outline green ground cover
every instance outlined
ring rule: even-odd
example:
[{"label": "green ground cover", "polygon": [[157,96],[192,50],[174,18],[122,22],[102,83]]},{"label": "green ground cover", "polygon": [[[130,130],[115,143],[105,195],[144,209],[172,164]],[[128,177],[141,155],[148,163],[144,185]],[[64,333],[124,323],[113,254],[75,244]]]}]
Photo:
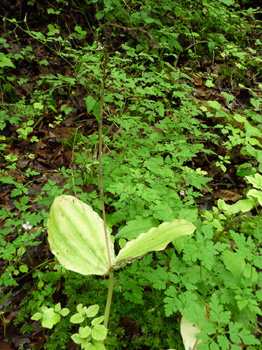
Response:
[{"label": "green ground cover", "polygon": [[[83,276],[62,267],[50,251],[47,238],[47,222],[51,205],[58,195],[73,195],[89,205],[102,217],[103,206],[99,189],[99,168],[102,169],[106,224],[115,243],[116,253],[140,234],[165,222],[182,219],[192,223],[196,229],[192,235],[180,238],[161,252],[152,252],[116,271],[113,301],[105,345],[107,349],[190,349],[181,339],[180,324],[183,316],[201,330],[193,349],[208,350],[258,350],[261,346],[261,253],[262,231],[261,207],[262,203],[262,131],[261,10],[255,1],[218,0],[214,1],[165,1],[75,0],[29,1],[4,1],[1,16],[0,89],[1,97],[0,122],[1,135],[0,154],[0,216],[1,224],[0,247],[0,309],[2,340],[11,344],[16,349],[76,349],[71,337],[80,327],[88,327],[91,321],[86,318],[79,323],[70,321],[73,315],[81,314],[82,306],[100,305],[99,316],[104,313],[108,276]],[[33,315],[46,313],[54,321],[44,326]],[[83,345],[83,349],[93,349],[90,345]],[[91,309],[93,317],[98,315]]]}]

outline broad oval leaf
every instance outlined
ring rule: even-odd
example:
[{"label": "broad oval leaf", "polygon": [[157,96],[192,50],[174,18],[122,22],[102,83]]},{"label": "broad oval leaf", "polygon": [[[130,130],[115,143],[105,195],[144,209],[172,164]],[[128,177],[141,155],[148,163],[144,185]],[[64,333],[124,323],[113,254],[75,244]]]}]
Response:
[{"label": "broad oval leaf", "polygon": [[70,313],[70,310],[67,308],[63,308],[59,313],[60,315],[65,317],[66,316]]},{"label": "broad oval leaf", "polygon": [[192,234],[195,230],[195,226],[191,223],[185,220],[174,220],[171,222],[167,222],[163,223],[156,228],[152,228],[146,233],[141,234],[135,239],[127,243],[125,247],[121,249],[119,253],[115,259],[113,266],[118,267],[125,263],[131,262],[135,259],[140,258],[146,254],[152,251],[157,251],[162,250],[172,241],[182,236]]},{"label": "broad oval leaf", "polygon": [[78,324],[82,323],[85,319],[81,314],[77,313],[77,314],[72,315],[70,319],[70,322],[74,324]]},{"label": "broad oval leaf", "polygon": [[86,311],[85,313],[87,317],[91,317],[89,318],[96,316],[99,310],[99,306],[98,304],[94,304],[94,305],[89,306]]},{"label": "broad oval leaf", "polygon": [[82,339],[79,333],[76,333],[71,336],[71,337],[73,341],[77,344],[81,344],[82,343]]},{"label": "broad oval leaf", "polygon": [[55,199],[51,207],[50,214],[47,225],[49,243],[51,251],[57,258],[61,265],[68,269],[84,275],[92,274],[101,275],[107,274],[110,267],[110,264],[107,249],[106,239],[108,239],[109,252],[111,261],[113,261],[114,255],[114,249],[110,237],[109,232],[107,232],[107,238],[105,237],[103,220],[99,216],[91,207],[73,196],[61,195]]},{"label": "broad oval leaf", "polygon": [[104,316],[99,316],[101,317],[98,317],[92,320],[91,322],[92,326],[96,326],[103,322],[104,320]]},{"label": "broad oval leaf", "polygon": [[80,327],[79,329],[79,333],[82,339],[83,338],[87,338],[91,333],[91,327],[87,326],[85,327]]},{"label": "broad oval leaf", "polygon": [[35,313],[31,318],[32,320],[39,321],[43,316],[43,314],[39,312]]},{"label": "broad oval leaf", "polygon": [[95,326],[92,330],[92,336],[94,340],[101,341],[105,340],[107,336],[107,328],[103,325],[99,325]]}]

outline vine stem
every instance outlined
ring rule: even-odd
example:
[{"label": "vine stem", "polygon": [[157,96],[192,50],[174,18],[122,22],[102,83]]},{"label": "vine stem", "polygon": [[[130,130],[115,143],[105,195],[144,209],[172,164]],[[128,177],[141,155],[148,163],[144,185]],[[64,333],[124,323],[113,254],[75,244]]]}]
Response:
[{"label": "vine stem", "polygon": [[104,319],[104,325],[107,329],[108,326],[110,311],[112,300],[113,291],[114,283],[114,270],[112,266],[111,256],[110,251],[110,241],[111,239],[107,229],[106,220],[105,205],[104,201],[103,180],[102,164],[103,146],[103,119],[104,103],[105,85],[106,79],[107,57],[107,51],[105,47],[104,62],[102,76],[103,76],[100,94],[100,102],[99,125],[99,183],[102,212],[103,217],[104,229],[109,266],[109,283],[107,299],[105,310]]}]

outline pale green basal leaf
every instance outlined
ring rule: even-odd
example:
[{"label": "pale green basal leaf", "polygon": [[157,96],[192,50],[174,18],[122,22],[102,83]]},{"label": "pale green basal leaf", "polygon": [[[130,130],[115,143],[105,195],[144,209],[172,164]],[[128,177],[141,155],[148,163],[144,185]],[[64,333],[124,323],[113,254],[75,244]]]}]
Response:
[{"label": "pale green basal leaf", "polygon": [[87,317],[92,317],[96,316],[99,310],[99,305],[97,304],[93,305],[90,305],[92,306],[88,307],[85,313]]},{"label": "pale green basal leaf", "polygon": [[249,197],[253,198],[252,197],[257,199],[259,204],[262,206],[262,191],[259,191],[255,189],[253,189],[249,191],[248,190],[247,197],[251,198]]},{"label": "pale green basal leaf", "polygon": [[39,312],[35,313],[31,318],[32,320],[39,321],[43,316],[43,314]]},{"label": "pale green basal leaf", "polygon": [[99,316],[101,317],[98,317],[92,320],[92,323],[91,321],[92,326],[96,326],[103,322],[104,320],[104,316]]},{"label": "pale green basal leaf", "polygon": [[70,322],[76,324],[82,323],[84,320],[85,319],[81,314],[77,313],[77,314],[72,315],[70,319]]},{"label": "pale green basal leaf", "polygon": [[70,310],[68,308],[64,308],[60,311],[59,312],[60,315],[65,317],[66,316],[69,314]]},{"label": "pale green basal leaf", "polygon": [[57,312],[61,311],[61,303],[60,302],[56,304],[54,308],[55,312]]},{"label": "pale green basal leaf", "polygon": [[51,308],[43,311],[43,316],[41,322],[43,327],[51,329],[53,328],[53,326],[59,322],[60,322],[61,318],[59,314],[57,314],[54,310],[54,308]]},{"label": "pale green basal leaf", "polygon": [[103,325],[99,325],[95,326],[92,330],[92,335],[93,339],[99,341],[104,341],[102,340],[106,339],[107,333],[107,328]]},{"label": "pale green basal leaf", "polygon": [[72,335],[71,338],[76,344],[81,344],[82,343],[82,339],[80,335],[77,333],[76,333]]},{"label": "pale green basal leaf", "polygon": [[251,176],[246,176],[246,178],[254,187],[262,190],[262,176],[260,174],[256,173],[255,175]]},{"label": "pale green basal leaf", "polygon": [[171,222],[167,222],[163,223],[156,228],[151,228],[148,232],[140,234],[137,239],[135,239],[127,243],[125,247],[121,249],[119,253],[115,259],[113,266],[118,267],[124,264],[132,261],[137,258],[140,258],[146,254],[152,251],[157,251],[162,250],[172,241],[182,236],[188,235],[192,234],[195,230],[195,226],[191,223],[185,220],[174,220]]},{"label": "pale green basal leaf", "polygon": [[100,342],[94,342],[93,349],[94,350],[106,350],[105,345]]},{"label": "pale green basal leaf", "polygon": [[249,211],[253,209],[255,204],[253,199],[248,199],[240,200],[234,204],[232,205],[230,205],[226,204],[224,200],[220,199],[219,199],[217,203],[219,209],[224,211],[226,214],[230,215],[235,214],[241,211],[242,212],[244,213]]},{"label": "pale green basal leaf", "polygon": [[78,312],[79,313],[83,314],[85,312],[83,310],[87,307],[83,307],[83,304],[81,303],[79,304],[78,304],[76,308]]},{"label": "pale green basal leaf", "polygon": [[[56,198],[51,206],[50,215],[47,226],[48,232],[48,238],[51,251],[57,258],[61,265],[68,269],[84,275],[92,274],[101,275],[107,274],[110,266],[106,243],[103,221],[96,212],[93,211],[92,208],[73,196],[63,195]],[[114,257],[114,250],[112,242],[108,239],[109,251],[111,262]],[[107,232],[109,238],[110,238],[109,232]]]},{"label": "pale green basal leaf", "polygon": [[82,338],[87,338],[91,333],[91,327],[87,326],[85,327],[80,327],[79,330],[79,334],[81,337]]}]

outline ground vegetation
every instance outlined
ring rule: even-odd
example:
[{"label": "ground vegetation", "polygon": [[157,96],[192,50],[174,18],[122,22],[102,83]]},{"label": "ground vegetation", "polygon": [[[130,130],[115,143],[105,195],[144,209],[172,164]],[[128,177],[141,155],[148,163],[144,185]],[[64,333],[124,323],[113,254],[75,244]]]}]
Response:
[{"label": "ground vegetation", "polygon": [[[114,295],[105,347],[110,350],[130,349],[189,349],[181,337],[180,324],[185,319],[199,329],[193,349],[206,350],[260,350],[261,346],[262,199],[262,30],[262,11],[260,1],[238,0],[167,0],[163,1],[117,0],[2,0],[0,11],[0,141],[0,223],[0,289],[1,347],[8,349],[45,349],[49,350],[80,349],[85,333],[76,336],[79,326],[88,327],[91,318],[104,313],[108,276],[83,276],[62,267],[50,251],[47,236],[47,222],[52,202],[60,195],[74,196],[90,206],[102,217],[101,193],[99,189],[99,125],[102,138],[102,170],[106,221],[117,251],[140,234],[171,220],[186,220],[195,226],[195,232],[170,244],[162,252],[152,252],[115,273]],[[80,318],[81,312],[92,305],[99,305]],[[91,327],[100,326],[97,319]]]}]

